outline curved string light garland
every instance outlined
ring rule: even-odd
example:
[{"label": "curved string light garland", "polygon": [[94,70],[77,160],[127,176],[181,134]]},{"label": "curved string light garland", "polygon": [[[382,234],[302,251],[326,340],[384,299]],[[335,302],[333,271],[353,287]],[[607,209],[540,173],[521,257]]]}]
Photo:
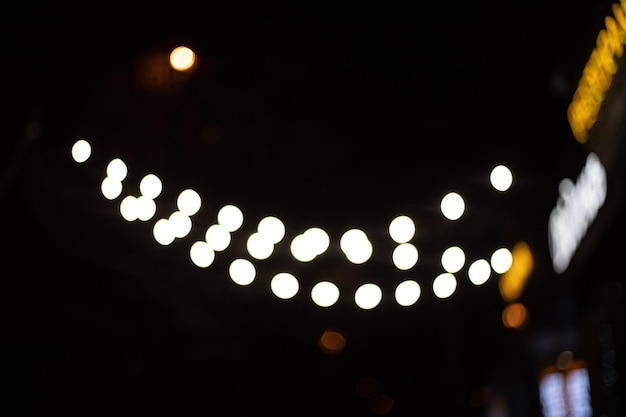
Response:
[{"label": "curved string light garland", "polygon": [[[274,216],[266,216],[259,221],[255,231],[245,240],[249,257],[238,257],[229,264],[228,273],[233,282],[241,286],[249,285],[255,280],[257,273],[253,260],[260,261],[271,257],[277,244],[285,238],[286,227],[280,219]],[[244,221],[243,211],[237,206],[228,204],[217,211],[217,222],[208,226],[202,240],[197,240],[189,246],[189,257],[193,264],[200,268],[208,268],[213,264],[218,253],[227,249],[231,242],[231,235],[240,229]],[[188,236],[193,226],[192,218],[202,207],[202,197],[194,190],[189,188],[179,192],[176,203],[177,209],[168,216],[155,221],[152,230],[155,241],[164,246]],[[120,200],[119,207],[121,216],[128,221],[150,221],[156,214],[156,199],[162,192],[162,182],[156,174],[147,174],[139,183],[140,196],[127,195]],[[410,242],[415,234],[415,223],[408,215],[400,215],[390,222],[388,228],[389,235],[395,244],[391,260],[396,268],[403,271],[409,270],[417,264],[419,257],[419,250]],[[447,298],[453,295],[457,287],[456,275],[466,264],[465,253],[459,246],[451,246],[441,254],[442,272],[432,281],[432,291],[437,298]],[[312,227],[292,239],[289,248],[294,259],[305,264],[327,252],[331,239],[327,232],[318,227]],[[501,247],[493,251],[489,259],[483,258],[474,260],[467,268],[469,279],[476,287],[488,282],[492,273],[503,274],[510,268],[513,260],[511,250]],[[339,240],[340,248],[347,260],[354,264],[363,264],[371,258],[374,248],[365,230],[353,228],[343,233]],[[120,198],[128,171],[126,164],[118,157],[108,163],[105,177],[101,184],[101,192],[109,201]],[[270,281],[270,289],[275,296],[283,300],[293,299],[300,291],[300,283],[293,274],[284,271],[276,273]],[[341,291],[337,284],[329,280],[323,280],[314,284],[310,292],[311,300],[319,307],[331,307],[340,299]],[[379,285],[368,282],[360,285],[354,293],[354,303],[361,309],[368,310],[376,307],[382,302],[383,292]],[[420,299],[422,291],[420,283],[408,278],[397,285],[393,295],[398,305],[406,307],[413,305]],[[451,191],[442,198],[440,208],[443,215],[450,220],[460,220],[465,210],[465,202],[462,195]],[[490,172],[490,181],[495,190],[502,192],[509,189],[512,183],[511,171],[503,165],[498,165]],[[72,157],[76,163],[85,163],[91,156],[91,144],[85,139],[78,139],[71,148]]]}]

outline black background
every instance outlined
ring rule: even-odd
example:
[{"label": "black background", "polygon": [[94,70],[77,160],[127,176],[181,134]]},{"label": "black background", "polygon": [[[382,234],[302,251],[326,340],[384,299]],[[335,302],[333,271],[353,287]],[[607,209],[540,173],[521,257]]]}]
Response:
[{"label": "black background", "polygon": [[[504,392],[514,415],[539,415],[534,359],[525,342],[534,322],[540,324],[557,286],[547,258],[547,217],[556,200],[559,179],[577,174],[586,150],[574,141],[567,125],[566,109],[610,2],[551,2],[549,6],[528,4],[340,4],[320,2],[262,5],[242,1],[211,3],[94,4],[71,7],[25,3],[5,15],[2,120],[3,285],[4,377],[10,388],[2,396],[26,414],[45,412],[52,415],[371,415],[369,398],[358,397],[355,388],[360,379],[371,374],[380,380],[380,392],[395,399],[391,415],[483,415],[488,399],[475,397],[478,388],[490,386],[493,402]],[[191,186],[203,196],[203,209],[193,220],[201,229],[214,221],[216,209],[230,202],[243,208],[248,232],[263,215],[281,216],[291,237],[317,224],[328,229],[333,244],[327,258],[301,266],[288,259],[284,244],[270,261],[260,263],[259,276],[250,287],[238,287],[226,277],[230,251],[204,271],[192,265],[186,254],[194,235],[163,248],[152,241],[150,224],[126,223],[117,213],[117,203],[103,199],[98,190],[108,161],[121,156],[130,168],[126,192],[133,193],[145,172],[158,172],[165,185],[157,216],[171,212],[177,192]],[[532,317],[530,328],[514,331],[503,328],[500,315],[504,305],[494,278],[478,289],[463,279],[452,298],[438,301],[428,287],[437,270],[438,254],[452,242],[467,247],[469,257],[486,256],[498,246],[511,246],[522,239],[530,243],[537,263],[525,295]],[[403,212],[416,218],[420,262],[413,273],[398,273],[387,266],[392,247],[385,239],[386,221]],[[195,71],[160,87],[142,85],[146,59],[162,56],[181,43],[193,47],[200,59]],[[374,238],[375,256],[366,266],[353,266],[340,257],[336,239],[351,227],[362,227]],[[337,305],[323,311],[308,300],[306,289],[323,277],[333,277],[346,289]],[[292,300],[278,300],[267,288],[271,274],[287,268],[302,278],[302,291]],[[467,221],[450,224],[438,216],[438,200],[452,188],[467,196]],[[381,305],[370,311],[359,310],[348,295],[364,281],[377,281],[385,291]],[[408,276],[422,283],[422,297],[416,305],[401,309],[391,298],[394,285]],[[489,170],[499,162],[511,166],[515,181],[512,191],[496,195],[487,184]],[[318,349],[318,337],[329,327],[343,331],[347,347],[335,356]],[[93,144],[93,156],[81,166],[70,160],[70,145],[82,136]],[[241,249],[245,232],[234,236],[233,251]]]}]

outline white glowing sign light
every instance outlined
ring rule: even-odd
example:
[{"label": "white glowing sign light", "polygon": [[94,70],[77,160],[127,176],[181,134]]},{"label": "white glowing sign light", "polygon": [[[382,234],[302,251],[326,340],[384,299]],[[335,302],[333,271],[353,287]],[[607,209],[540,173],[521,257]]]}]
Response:
[{"label": "white glowing sign light", "polygon": [[558,273],[564,272],[568,266],[580,242],[585,235],[589,227],[596,217],[599,209],[603,204],[607,193],[607,181],[606,172],[597,155],[591,152],[587,157],[585,165],[578,177],[576,183],[566,177],[559,183],[559,198],[549,217],[549,248],[554,270]]}]

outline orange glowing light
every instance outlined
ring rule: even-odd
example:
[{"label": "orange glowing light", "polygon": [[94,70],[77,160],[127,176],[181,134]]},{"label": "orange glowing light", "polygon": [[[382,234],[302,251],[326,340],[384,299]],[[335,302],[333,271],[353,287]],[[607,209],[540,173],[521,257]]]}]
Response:
[{"label": "orange glowing light", "polygon": [[517,329],[521,327],[525,324],[527,320],[528,312],[526,308],[523,304],[519,303],[514,303],[507,306],[504,310],[502,314],[502,320],[505,327],[509,328],[513,328]]},{"label": "orange glowing light", "polygon": [[338,331],[334,330],[327,330],[320,336],[319,343],[320,349],[324,352],[328,354],[335,354],[340,353],[344,349],[346,344],[346,340],[344,336]]}]

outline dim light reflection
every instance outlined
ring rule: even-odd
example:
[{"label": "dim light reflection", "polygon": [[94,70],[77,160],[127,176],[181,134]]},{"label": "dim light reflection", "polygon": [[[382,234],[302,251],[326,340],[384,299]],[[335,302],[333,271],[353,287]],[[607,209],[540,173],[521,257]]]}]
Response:
[{"label": "dim light reflection", "polygon": [[512,303],[505,307],[502,314],[502,321],[505,327],[510,328],[518,329],[525,325],[527,321],[528,312],[526,308],[523,304],[519,303]]},{"label": "dim light reflection", "polygon": [[339,353],[343,351],[346,345],[346,339],[344,335],[338,330],[328,329],[323,332],[319,339],[319,347],[324,353],[333,355]]},{"label": "dim light reflection", "polygon": [[[235,205],[226,205],[219,210],[216,223],[207,229],[204,241],[197,241],[189,248],[189,256],[196,266],[206,268],[212,264],[217,252],[225,250],[230,244],[230,233],[239,229],[244,221],[243,212]],[[186,189],[179,194],[176,202],[178,209],[165,218],[157,219],[151,231],[156,242],[165,246],[170,245],[177,238],[181,239],[189,235],[192,228],[191,217],[201,209],[202,201],[200,196],[194,189]],[[140,183],[141,196],[125,196],[120,203],[120,212],[125,221],[150,220],[156,212],[155,200],[162,192],[162,181],[154,174],[147,174]],[[389,235],[397,244],[392,260],[398,269],[409,270],[417,261],[417,247],[408,243],[415,235],[415,224],[409,216],[401,215],[393,219],[389,225]],[[256,231],[249,236],[246,246],[250,255],[257,260],[267,259],[273,254],[275,245],[284,238],[286,231],[284,223],[275,216],[267,216],[260,221]],[[465,262],[464,252],[459,247],[450,247],[442,256],[442,263],[446,272],[436,277],[432,282],[434,294],[439,298],[447,298],[455,292],[457,284],[456,278],[452,273],[461,269]],[[330,237],[323,229],[313,226],[292,240],[294,258],[309,261],[327,251],[330,245]],[[493,252],[490,261],[479,259],[471,264],[467,274],[474,285],[480,285],[487,281],[492,270],[500,275],[506,273],[513,263],[511,252],[504,247]],[[348,260],[355,264],[364,263],[372,257],[373,246],[365,232],[360,229],[350,229],[341,236],[339,245]],[[107,164],[107,175],[101,185],[103,195],[112,200],[121,195],[122,183],[128,173],[127,165],[118,157]],[[334,305],[339,299],[340,289],[331,281],[321,281],[314,285],[311,291],[311,298],[320,308]],[[299,282],[292,274],[284,272],[275,275],[270,282],[271,291],[281,299],[293,298],[299,291]],[[379,305],[383,297],[382,289],[376,284],[368,283],[360,286],[354,293],[354,302],[362,309],[372,309]],[[256,276],[256,267],[248,260],[241,258],[233,261],[229,268],[230,277],[236,284],[244,286],[253,282]],[[399,306],[408,306],[415,304],[421,296],[421,287],[417,281],[409,279],[402,282],[395,288],[394,297]],[[443,214],[451,220],[460,218],[465,210],[465,202],[459,194],[452,192],[442,198],[440,207]],[[91,157],[91,146],[87,140],[79,139],[72,146],[72,158],[79,163]],[[301,242],[303,247],[294,250]],[[450,263],[443,258],[453,259]]]}]

